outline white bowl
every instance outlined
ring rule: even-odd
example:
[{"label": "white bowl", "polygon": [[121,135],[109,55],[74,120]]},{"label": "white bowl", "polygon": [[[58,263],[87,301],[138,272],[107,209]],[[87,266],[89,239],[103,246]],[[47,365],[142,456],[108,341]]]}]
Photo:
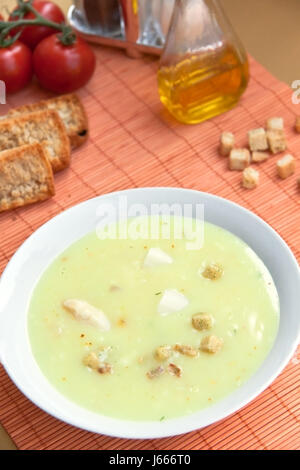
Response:
[{"label": "white bowl", "polygon": [[[97,433],[126,438],[155,438],[176,435],[204,427],[228,416],[247,404],[265,389],[283,369],[293,354],[298,344],[300,333],[299,295],[300,289],[300,274],[297,262],[287,245],[274,230],[261,219],[254,214],[234,203],[212,195],[191,190],[172,188],[141,188],[114,193],[98,197],[77,205],[52,219],[30,236],[17,251],[3,273],[0,284],[0,360],[10,377],[23,393],[34,403],[48,413],[72,425]],[[232,232],[246,242],[263,261],[271,273],[279,294],[281,312],[279,330],[274,346],[262,365],[246,384],[219,402],[203,410],[181,418],[171,419],[164,422],[142,422],[118,420],[89,411],[68,400],[51,385],[40,370],[32,354],[27,331],[27,311],[32,292],[42,273],[54,258],[76,240],[95,229],[97,222],[97,209],[100,203],[107,203],[116,206],[121,195],[128,197],[128,204],[142,203],[149,207],[151,203],[204,204],[206,220]]]}]

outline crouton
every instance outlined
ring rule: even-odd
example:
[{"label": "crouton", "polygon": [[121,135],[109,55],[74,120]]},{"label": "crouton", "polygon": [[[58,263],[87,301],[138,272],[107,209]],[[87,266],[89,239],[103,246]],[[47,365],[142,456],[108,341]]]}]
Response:
[{"label": "crouton", "polygon": [[296,164],[295,160],[293,156],[289,154],[288,154],[284,156],[284,157],[277,161],[277,173],[280,178],[284,179],[290,176],[295,172]]},{"label": "crouton", "polygon": [[48,159],[47,154],[40,144],[36,143],[0,152],[0,212],[34,203],[34,202],[46,200],[55,194],[53,175],[52,169]]},{"label": "crouton", "polygon": [[102,362],[100,358],[96,353],[97,352],[89,352],[83,359],[83,364],[91,369],[100,373],[101,374],[111,374],[113,371],[112,366],[106,362]]},{"label": "crouton", "polygon": [[79,98],[76,94],[68,94],[52,98],[47,100],[43,100],[32,104],[20,106],[9,111],[8,116],[13,117],[21,114],[28,113],[50,109],[51,110],[55,110],[59,115],[66,129],[72,148],[75,148],[83,144],[86,140],[88,136],[88,123],[86,114],[83,106]]},{"label": "crouton", "polygon": [[217,280],[221,278],[224,272],[222,266],[218,265],[220,264],[213,263],[209,265],[205,267],[205,268],[202,272],[202,276],[205,278],[212,280]]},{"label": "crouton", "polygon": [[182,368],[173,363],[170,363],[168,366],[168,371],[170,375],[173,375],[177,377],[181,377],[182,373]]},{"label": "crouton", "polygon": [[269,118],[267,121],[267,126],[266,124],[267,130],[278,130],[283,131],[284,129],[284,122],[283,118],[279,117],[272,117],[274,118]]},{"label": "crouton", "polygon": [[111,364],[104,362],[106,363],[101,363],[98,368],[97,371],[98,372],[101,374],[112,374],[113,372],[113,368]]},{"label": "crouton", "polygon": [[70,143],[64,126],[57,112],[52,110],[46,110],[22,115],[14,117],[8,119],[0,120],[0,151],[18,147],[23,145],[37,143],[41,143],[47,152],[47,156],[54,172],[59,171],[69,166],[70,160]]},{"label": "crouton", "polygon": [[83,359],[83,364],[88,367],[95,370],[96,369],[99,367],[100,363],[99,359],[96,353],[94,352],[89,352]]},{"label": "crouton", "polygon": [[197,351],[194,347],[187,345],[176,344],[174,347],[174,349],[175,351],[181,353],[179,354],[185,355],[190,357],[194,357],[197,356]]},{"label": "crouton", "polygon": [[267,133],[267,137],[270,149],[273,154],[276,154],[285,151],[287,147],[286,138],[283,130],[268,130]]},{"label": "crouton", "polygon": [[259,129],[255,129],[248,132],[249,146],[252,152],[253,151],[263,151],[268,149],[268,145],[266,131],[262,128],[257,128]]},{"label": "crouton", "polygon": [[242,184],[244,188],[249,189],[253,189],[258,186],[259,182],[259,172],[256,170],[250,167],[248,167],[243,171],[243,175]]},{"label": "crouton", "polygon": [[255,151],[252,154],[252,162],[256,163],[260,163],[267,160],[269,158],[269,154],[267,152]]},{"label": "crouton", "polygon": [[296,132],[300,133],[300,117],[299,115],[296,119],[295,128]]},{"label": "crouton", "polygon": [[213,354],[217,353],[222,348],[223,344],[223,340],[214,335],[210,335],[203,338],[201,342],[200,349],[205,352],[207,352]]},{"label": "crouton", "polygon": [[201,331],[211,329],[213,325],[213,318],[211,315],[204,313],[199,313],[192,316],[192,324],[195,329]]},{"label": "crouton", "polygon": [[230,153],[229,162],[229,166],[230,170],[234,170],[241,171],[245,169],[250,163],[250,153],[248,149],[232,149]]},{"label": "crouton", "polygon": [[153,379],[158,377],[164,374],[165,373],[165,369],[161,366],[159,366],[147,372],[147,374],[146,374],[149,379]]},{"label": "crouton", "polygon": [[229,132],[223,132],[221,135],[220,141],[220,145],[219,150],[220,148],[220,154],[223,156],[228,156],[233,148],[234,148],[235,142],[235,138],[233,134]]},{"label": "crouton", "polygon": [[160,361],[162,361],[166,360],[170,357],[172,353],[172,349],[171,346],[161,346],[157,348],[155,352],[155,358]]}]

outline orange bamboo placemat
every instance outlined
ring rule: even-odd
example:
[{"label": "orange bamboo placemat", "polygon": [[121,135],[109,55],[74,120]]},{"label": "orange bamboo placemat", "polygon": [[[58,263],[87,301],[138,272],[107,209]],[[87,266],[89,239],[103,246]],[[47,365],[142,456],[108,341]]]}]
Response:
[{"label": "orange bamboo placemat", "polygon": [[[134,62],[118,50],[100,48],[96,50],[98,62],[96,74],[88,86],[80,92],[90,120],[91,133],[88,143],[73,154],[71,168],[55,176],[57,194],[52,200],[0,215],[0,266],[1,272],[10,258],[23,241],[36,229],[50,218],[63,210],[88,198],[108,192],[138,186],[178,186],[210,192],[234,201],[252,210],[273,226],[287,242],[300,261],[300,192],[296,186],[296,176],[280,182],[276,176],[274,157],[260,167],[261,183],[255,191],[244,190],[240,185],[241,173],[228,171],[226,159],[218,157],[217,146],[221,130],[234,131],[241,147],[246,143],[246,134],[249,129],[264,125],[266,118],[276,115],[285,117],[289,150],[298,160],[297,176],[300,176],[300,137],[293,129],[296,113],[300,114],[300,107],[292,104],[292,90],[272,76],[260,65],[251,58],[251,80],[250,85],[239,106],[230,112],[197,126],[185,126],[177,123],[163,110],[158,99],[155,71],[158,64],[150,58]],[[300,351],[296,354],[284,371],[270,387],[248,406],[221,422],[204,429],[173,438],[153,440],[126,440],[97,435],[74,428],[51,417],[36,407],[18,390],[0,366],[0,421],[20,449],[175,449],[300,449],[299,413],[300,409],[299,376]],[[32,86],[20,94],[9,99],[8,107],[39,99],[47,94]]]}]

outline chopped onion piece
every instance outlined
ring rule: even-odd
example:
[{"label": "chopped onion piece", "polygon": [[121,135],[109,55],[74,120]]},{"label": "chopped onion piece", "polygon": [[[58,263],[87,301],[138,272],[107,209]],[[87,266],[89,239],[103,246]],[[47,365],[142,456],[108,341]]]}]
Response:
[{"label": "chopped onion piece", "polygon": [[164,293],[158,306],[158,313],[163,316],[170,315],[168,314],[174,313],[181,310],[186,307],[189,303],[188,299],[181,293],[175,289],[165,289]]}]

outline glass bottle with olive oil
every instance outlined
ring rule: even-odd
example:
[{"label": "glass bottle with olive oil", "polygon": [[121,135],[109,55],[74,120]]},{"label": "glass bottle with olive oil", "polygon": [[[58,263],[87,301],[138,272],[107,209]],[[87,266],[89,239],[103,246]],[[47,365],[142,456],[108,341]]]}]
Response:
[{"label": "glass bottle with olive oil", "polygon": [[164,50],[161,58],[158,77],[160,99],[169,111],[178,121],[189,124],[195,124],[227,111],[236,105],[247,86],[249,78],[248,62],[246,52],[232,28],[218,0],[175,0],[174,10]]}]

